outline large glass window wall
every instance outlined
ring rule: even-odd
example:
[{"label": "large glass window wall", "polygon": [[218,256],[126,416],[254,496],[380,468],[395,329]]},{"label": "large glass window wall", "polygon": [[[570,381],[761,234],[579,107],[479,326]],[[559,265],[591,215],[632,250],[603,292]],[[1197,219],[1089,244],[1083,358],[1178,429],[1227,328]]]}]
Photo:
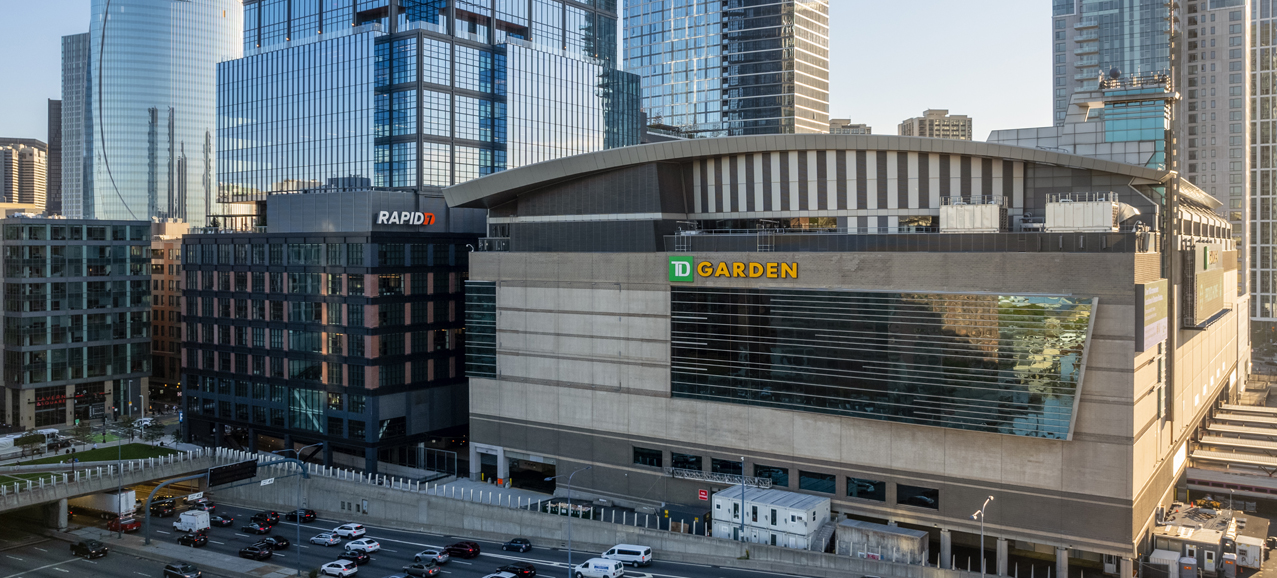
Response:
[{"label": "large glass window wall", "polygon": [[1051,439],[1067,439],[1093,307],[1091,298],[1023,296],[887,293],[805,290],[701,288],[672,289],[672,390],[674,396]]}]

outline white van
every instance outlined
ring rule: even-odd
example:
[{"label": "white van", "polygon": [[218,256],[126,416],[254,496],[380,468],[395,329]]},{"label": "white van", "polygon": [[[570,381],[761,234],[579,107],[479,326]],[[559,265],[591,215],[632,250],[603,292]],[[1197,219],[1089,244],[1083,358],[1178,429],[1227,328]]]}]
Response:
[{"label": "white van", "polygon": [[578,566],[577,566],[573,574],[574,578],[621,578],[624,574],[623,564],[618,561],[601,558],[593,558]]},{"label": "white van", "polygon": [[634,566],[648,566],[652,561],[652,552],[649,547],[627,544],[618,544],[601,555],[602,558],[619,561]]},{"label": "white van", "polygon": [[204,511],[187,511],[181,513],[179,520],[173,523],[174,530],[181,532],[199,532],[209,529],[210,525],[210,517],[208,512]]}]

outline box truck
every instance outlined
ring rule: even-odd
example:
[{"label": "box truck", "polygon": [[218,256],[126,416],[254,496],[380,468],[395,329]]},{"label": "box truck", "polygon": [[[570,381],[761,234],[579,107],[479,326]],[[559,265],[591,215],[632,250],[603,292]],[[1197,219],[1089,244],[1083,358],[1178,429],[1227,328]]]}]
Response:
[{"label": "box truck", "polygon": [[135,492],[131,490],[124,490],[118,493],[113,491],[87,495],[69,499],[68,503],[78,510],[95,513],[106,519],[113,519],[132,514],[135,510]]},{"label": "box truck", "polygon": [[207,511],[187,511],[180,514],[179,520],[173,523],[174,530],[181,532],[198,532],[206,530],[210,527],[210,517]]}]

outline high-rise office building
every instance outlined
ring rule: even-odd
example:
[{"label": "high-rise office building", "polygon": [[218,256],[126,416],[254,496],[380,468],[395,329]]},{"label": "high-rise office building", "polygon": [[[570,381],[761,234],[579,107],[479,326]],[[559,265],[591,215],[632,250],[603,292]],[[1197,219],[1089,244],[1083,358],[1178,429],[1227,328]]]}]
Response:
[{"label": "high-rise office building", "polygon": [[[1253,294],[1251,319],[1257,358],[1271,360],[1277,351],[1277,268],[1277,240],[1273,237],[1277,226],[1277,169],[1277,164],[1272,161],[1277,141],[1277,122],[1273,122],[1274,97],[1268,95],[1277,78],[1272,70],[1253,64],[1267,61],[1277,44],[1277,38],[1262,33],[1252,38],[1246,38],[1243,47],[1250,46],[1251,70],[1248,78],[1261,95],[1247,109],[1259,113],[1249,119],[1248,134],[1251,149],[1243,159],[1253,163],[1252,170],[1242,186],[1248,185],[1248,201],[1240,204],[1241,209],[1248,212],[1246,232],[1250,247],[1250,289]],[[1268,30],[1277,23],[1277,11],[1269,0],[1252,0],[1248,12],[1251,25],[1242,27],[1245,31]],[[1237,205],[1229,199],[1230,212]]]},{"label": "high-rise office building", "polygon": [[35,146],[16,142],[12,144],[0,144],[0,202],[28,205],[37,211],[43,211],[45,203],[48,158],[47,147],[42,142]]},{"label": "high-rise office building", "polygon": [[[369,187],[429,191],[513,167],[640,142],[642,127],[638,98],[638,76],[615,70],[616,16],[614,2],[594,2],[588,6],[554,0],[480,2],[463,0],[424,2],[373,0],[333,7],[317,0],[292,0],[292,18],[281,0],[249,0],[245,5],[245,57],[218,64],[219,183],[221,198],[231,202],[261,201],[268,193],[331,189],[365,190]],[[447,211],[441,201],[433,210]]]},{"label": "high-rise office building", "polygon": [[829,104],[829,0],[740,0],[728,3],[715,0],[630,0],[625,5],[625,70],[642,76],[643,107],[652,125],[675,128],[687,135],[702,136],[827,132]]},{"label": "high-rise office building", "polygon": [[47,113],[48,163],[46,181],[46,197],[45,208],[47,214],[61,214],[61,169],[62,153],[61,130],[61,114],[62,100],[49,99]]},{"label": "high-rise office building", "polygon": [[116,0],[108,1],[92,1],[85,86],[66,83],[78,79],[80,50],[68,58],[67,48],[78,49],[78,38],[64,43],[64,70],[63,102],[75,101],[73,94],[85,93],[84,143],[87,172],[80,187],[67,187],[63,213],[75,218],[122,219],[176,218],[202,223],[207,215],[222,212],[214,207],[215,143],[215,64],[221,60],[238,57],[242,51],[242,3],[237,0]]},{"label": "high-rise office building", "polygon": [[963,140],[972,140],[972,119],[964,115],[951,115],[948,110],[940,109],[928,109],[920,116],[904,120],[898,126],[898,135]]},{"label": "high-rise office building", "polygon": [[89,33],[62,36],[62,70],[61,89],[62,93],[61,136],[61,213],[67,215],[77,215],[82,213],[82,199],[86,188],[90,188],[91,172],[87,171],[91,151],[92,128],[89,122],[89,108],[91,101],[89,91]]},{"label": "high-rise office building", "polygon": [[863,135],[868,134],[872,134],[872,128],[866,124],[860,123],[854,123],[849,119],[831,119],[829,123],[829,134],[858,134]]},{"label": "high-rise office building", "polygon": [[182,325],[181,321],[182,277],[182,266],[181,253],[183,237],[189,232],[189,224],[178,221],[156,221],[152,223],[150,254],[152,342],[152,371],[150,383],[151,400],[153,404],[176,405],[180,402]]}]

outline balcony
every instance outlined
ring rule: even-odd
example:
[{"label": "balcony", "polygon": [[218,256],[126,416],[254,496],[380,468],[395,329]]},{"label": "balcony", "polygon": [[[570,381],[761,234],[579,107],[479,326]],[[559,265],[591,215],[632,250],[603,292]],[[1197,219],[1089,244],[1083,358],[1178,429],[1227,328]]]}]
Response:
[{"label": "balcony", "polygon": [[1074,62],[1075,67],[1081,68],[1092,67],[1098,67],[1098,58],[1088,58],[1086,59],[1082,59]]},{"label": "balcony", "polygon": [[1080,56],[1090,54],[1098,54],[1098,43],[1088,43],[1074,50],[1074,54]]},{"label": "balcony", "polygon": [[1073,78],[1076,80],[1094,80],[1099,79],[1100,73],[1097,69],[1089,69],[1087,70],[1082,70],[1075,74]]},{"label": "balcony", "polygon": [[1076,42],[1089,42],[1098,40],[1098,32],[1089,32],[1083,34],[1077,35],[1072,39]]},{"label": "balcony", "polygon": [[1080,30],[1098,28],[1098,19],[1092,18],[1086,18],[1077,22],[1074,26],[1074,30]]}]

